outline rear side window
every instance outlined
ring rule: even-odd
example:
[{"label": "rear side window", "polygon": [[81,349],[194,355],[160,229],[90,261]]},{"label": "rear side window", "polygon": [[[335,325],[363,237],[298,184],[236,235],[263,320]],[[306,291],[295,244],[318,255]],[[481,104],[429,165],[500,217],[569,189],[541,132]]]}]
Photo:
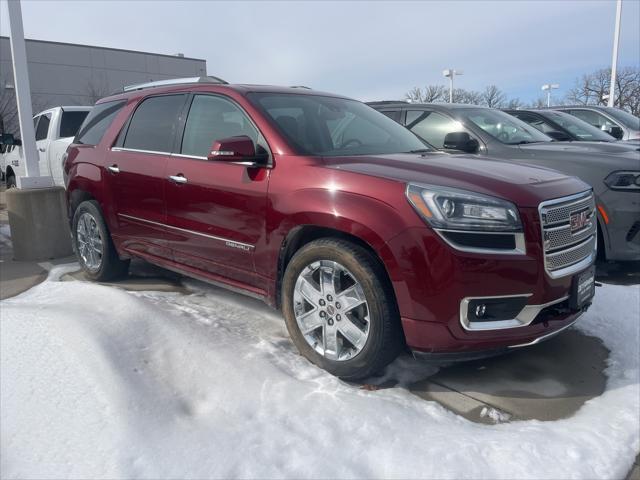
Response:
[{"label": "rear side window", "polygon": [[173,145],[178,117],[184,105],[186,95],[168,95],[148,98],[141,103],[134,113],[127,131],[123,146],[125,148],[158,152],[171,152]]},{"label": "rear side window", "polygon": [[80,127],[87,116],[89,112],[87,111],[63,111],[61,120],[60,131],[60,138],[75,137]]},{"label": "rear side window", "polygon": [[46,114],[41,116],[36,128],[35,137],[36,141],[45,140],[47,136],[50,124],[50,115]]},{"label": "rear side window", "polygon": [[122,109],[126,102],[122,101],[114,101],[97,104],[86,117],[80,128],[76,137],[74,143],[80,144],[97,145],[101,140],[106,131],[113,121],[118,112]]}]

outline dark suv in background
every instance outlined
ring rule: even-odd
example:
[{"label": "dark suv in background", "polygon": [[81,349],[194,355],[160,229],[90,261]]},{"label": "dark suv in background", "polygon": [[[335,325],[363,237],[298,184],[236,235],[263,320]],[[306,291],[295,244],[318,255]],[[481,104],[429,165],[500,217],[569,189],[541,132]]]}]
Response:
[{"label": "dark suv in background", "polygon": [[597,205],[601,255],[608,260],[640,261],[640,153],[637,146],[621,142],[558,142],[524,122],[500,110],[471,105],[441,104],[414,104],[401,102],[374,102],[369,104],[404,126],[436,148],[454,155],[450,159],[451,164],[459,161],[458,156],[472,154],[478,159],[485,157],[555,169],[580,178],[593,187]]},{"label": "dark suv in background", "polygon": [[406,129],[358,101],[306,89],[237,85],[206,78],[137,86],[98,102],[68,150],[65,167],[70,218],[77,257],[88,278],[101,281],[126,273],[130,257],[140,257],[158,265],[262,299],[282,311],[291,337],[303,356],[336,375],[347,378],[367,377],[392,360],[405,345],[416,352],[433,356],[474,357],[535,344],[568,328],[590,304],[594,290],[593,262],[596,244],[595,204],[591,188],[580,180],[549,170],[460,156],[452,163],[450,156],[433,151]]}]

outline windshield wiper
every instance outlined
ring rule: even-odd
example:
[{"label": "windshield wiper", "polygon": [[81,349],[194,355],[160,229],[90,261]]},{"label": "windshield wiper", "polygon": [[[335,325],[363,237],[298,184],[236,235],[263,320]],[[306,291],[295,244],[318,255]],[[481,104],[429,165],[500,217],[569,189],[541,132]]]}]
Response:
[{"label": "windshield wiper", "polygon": [[435,151],[433,150],[428,148],[425,148],[421,149],[411,150],[403,153],[417,154],[420,153],[429,153]]}]

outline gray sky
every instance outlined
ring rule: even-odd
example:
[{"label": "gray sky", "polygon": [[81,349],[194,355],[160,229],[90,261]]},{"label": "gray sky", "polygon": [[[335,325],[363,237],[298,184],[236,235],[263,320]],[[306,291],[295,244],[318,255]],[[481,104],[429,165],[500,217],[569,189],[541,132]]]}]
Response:
[{"label": "gray sky", "polygon": [[[540,85],[550,82],[561,84],[560,96],[583,73],[610,66],[615,12],[615,1],[413,1],[343,2],[245,1],[49,1],[23,0],[23,17],[26,38],[31,38],[173,54],[177,52],[207,60],[208,72],[232,82],[304,85],[365,100],[401,98],[413,86],[445,82],[441,70],[451,67],[464,70],[464,76],[457,78],[457,86],[476,90],[494,82],[511,97],[531,100],[541,96]],[[640,66],[640,0],[624,0],[620,66]],[[9,35],[6,5],[0,5],[0,34]]]}]

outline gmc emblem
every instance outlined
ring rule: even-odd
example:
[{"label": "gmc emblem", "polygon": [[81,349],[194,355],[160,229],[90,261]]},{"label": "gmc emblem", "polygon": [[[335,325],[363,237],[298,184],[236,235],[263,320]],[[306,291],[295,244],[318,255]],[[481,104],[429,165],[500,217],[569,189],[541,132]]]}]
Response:
[{"label": "gmc emblem", "polygon": [[570,214],[570,230],[571,234],[584,228],[589,224],[589,219],[590,215],[588,210],[584,210],[579,212],[574,212]]}]

